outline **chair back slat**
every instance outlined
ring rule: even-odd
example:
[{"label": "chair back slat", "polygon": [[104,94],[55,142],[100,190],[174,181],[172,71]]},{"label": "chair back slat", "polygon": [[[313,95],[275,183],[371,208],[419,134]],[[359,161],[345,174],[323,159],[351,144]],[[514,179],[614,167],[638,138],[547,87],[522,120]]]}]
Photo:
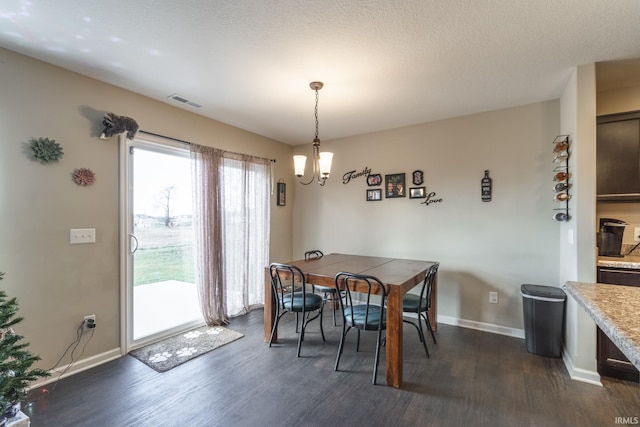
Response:
[{"label": "chair back slat", "polygon": [[[345,312],[345,307],[354,307],[353,298],[352,294],[355,293],[366,295],[365,304],[365,312],[364,325],[358,325],[355,318],[353,309],[349,314],[349,318],[346,319],[348,324],[355,327],[365,326],[369,324],[369,315],[373,308],[381,310],[380,320],[379,322],[381,327],[384,322],[385,315],[386,287],[377,277],[346,272],[340,272],[335,277],[335,282],[336,292],[344,292],[344,298],[339,299],[340,308],[343,313]],[[380,304],[372,304],[372,296],[377,294],[381,297]]]},{"label": "chair back slat", "polygon": [[306,306],[307,298],[303,297],[307,291],[304,275],[300,268],[292,265],[277,263],[272,263],[270,266],[271,281],[275,299],[282,309],[288,300],[292,307],[297,292],[301,293],[302,298],[303,312],[307,311]]},{"label": "chair back slat", "polygon": [[430,304],[433,284],[435,278],[440,264],[436,262],[429,268],[425,276],[421,290],[420,295],[420,304],[422,304],[423,298],[426,298],[427,304],[428,309]]},{"label": "chair back slat", "polygon": [[304,257],[305,261],[313,260],[315,259],[319,259],[323,257],[323,252],[319,250],[313,250],[305,252]]}]

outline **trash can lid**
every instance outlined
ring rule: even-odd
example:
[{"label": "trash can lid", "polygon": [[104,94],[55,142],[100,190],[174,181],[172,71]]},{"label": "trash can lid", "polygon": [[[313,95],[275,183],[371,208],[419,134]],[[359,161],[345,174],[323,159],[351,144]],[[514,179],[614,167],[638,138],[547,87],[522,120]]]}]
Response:
[{"label": "trash can lid", "polygon": [[521,284],[521,294],[525,297],[531,297],[535,299],[542,299],[554,301],[563,301],[566,299],[566,295],[564,291],[557,287],[546,286],[529,284]]}]

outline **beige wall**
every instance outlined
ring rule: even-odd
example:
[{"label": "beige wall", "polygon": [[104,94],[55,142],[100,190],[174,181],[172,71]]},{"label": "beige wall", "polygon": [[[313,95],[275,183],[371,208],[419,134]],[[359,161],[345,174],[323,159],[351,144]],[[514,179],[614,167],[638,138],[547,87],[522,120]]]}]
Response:
[{"label": "beige wall", "polygon": [[597,115],[603,115],[623,112],[640,110],[640,85],[612,90],[602,91],[597,91]]},{"label": "beige wall", "polygon": [[[460,320],[470,327],[481,327],[485,324],[503,326],[508,334],[523,327],[520,284],[529,283],[559,286],[559,223],[553,220],[553,170],[552,141],[559,132],[559,101],[550,101],[326,142],[322,144],[323,149],[335,152],[332,175],[325,187],[296,185],[294,216],[294,256],[301,256],[306,249],[319,248],[326,252],[338,252],[437,260],[441,262],[438,297],[439,314],[454,322]],[[418,169],[424,171],[427,192],[434,192],[443,202],[426,206],[415,199],[384,199],[378,202],[365,202],[366,181],[362,176],[345,185],[340,178],[350,170],[360,171],[367,167],[379,174],[406,173],[407,187],[411,186],[411,173]],[[480,181],[487,168],[493,181],[493,202],[483,203],[480,197]],[[499,291],[499,304],[488,303],[489,291]],[[310,146],[294,147],[297,152],[310,152]]]},{"label": "beige wall", "polygon": [[[218,148],[276,159],[275,180],[290,177],[290,146],[188,112],[0,48],[0,223],[0,271],[7,272],[1,288],[19,299],[20,313],[25,319],[17,329],[31,343],[30,350],[44,358],[39,367],[51,368],[76,335],[76,329],[85,314],[96,314],[99,325],[82,358],[90,358],[118,348],[120,344],[119,269],[118,143],[115,137],[107,141],[98,140],[102,114],[110,112],[135,118],[143,130]],[[290,258],[292,254],[291,207],[275,207],[275,198],[272,203],[272,242],[270,252],[272,258]],[[48,136],[61,144],[65,154],[59,164],[41,165],[27,157],[29,139]],[[92,245],[69,245],[70,228],[96,228],[97,243]],[[71,182],[71,172],[78,167],[91,168],[98,177],[92,187],[80,187]]]}]

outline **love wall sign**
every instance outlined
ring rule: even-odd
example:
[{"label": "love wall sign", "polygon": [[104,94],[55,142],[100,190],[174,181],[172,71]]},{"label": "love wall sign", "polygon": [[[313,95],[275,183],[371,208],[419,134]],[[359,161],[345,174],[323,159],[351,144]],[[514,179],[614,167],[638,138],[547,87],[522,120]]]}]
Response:
[{"label": "love wall sign", "polygon": [[425,206],[428,206],[435,203],[440,203],[444,200],[441,198],[436,198],[436,193],[434,192],[430,192],[426,197],[424,201],[421,202],[421,204],[425,204]]}]

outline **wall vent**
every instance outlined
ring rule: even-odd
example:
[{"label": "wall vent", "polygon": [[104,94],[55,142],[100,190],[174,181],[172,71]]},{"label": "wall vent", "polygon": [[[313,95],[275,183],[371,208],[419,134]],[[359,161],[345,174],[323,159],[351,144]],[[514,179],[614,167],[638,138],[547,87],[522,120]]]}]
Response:
[{"label": "wall vent", "polygon": [[201,108],[203,106],[199,104],[189,100],[177,94],[173,94],[167,97],[170,99],[172,99],[181,103],[197,108]]}]

